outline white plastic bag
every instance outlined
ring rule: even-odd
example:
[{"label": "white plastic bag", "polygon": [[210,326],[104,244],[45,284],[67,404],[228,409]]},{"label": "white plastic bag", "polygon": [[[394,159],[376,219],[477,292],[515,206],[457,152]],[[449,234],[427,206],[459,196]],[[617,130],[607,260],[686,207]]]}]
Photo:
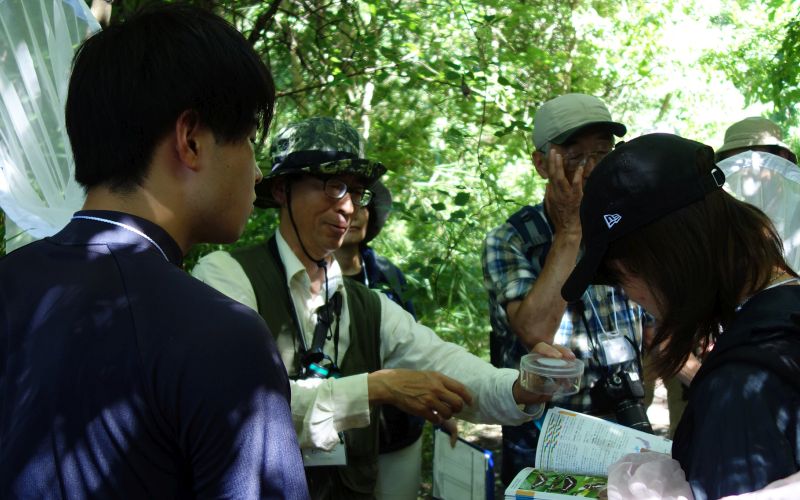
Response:
[{"label": "white plastic bag", "polygon": [[758,207],[769,216],[783,240],[785,257],[789,265],[796,270],[800,269],[800,202],[800,167],[781,157],[763,152],[746,151],[726,159],[718,163],[727,178],[723,188],[737,198]]},{"label": "white plastic bag", "polygon": [[[84,191],[74,180],[74,164],[65,126],[64,112],[72,57],[77,45],[100,27],[83,0],[0,0],[0,206],[10,220],[31,236],[39,238],[53,234],[66,224],[73,212],[83,204]],[[9,242],[9,249],[14,249],[16,240]]]},{"label": "white plastic bag", "polygon": [[608,482],[608,500],[693,500],[694,498],[684,473],[679,463],[668,455],[655,452],[645,452],[626,455],[609,467]]}]

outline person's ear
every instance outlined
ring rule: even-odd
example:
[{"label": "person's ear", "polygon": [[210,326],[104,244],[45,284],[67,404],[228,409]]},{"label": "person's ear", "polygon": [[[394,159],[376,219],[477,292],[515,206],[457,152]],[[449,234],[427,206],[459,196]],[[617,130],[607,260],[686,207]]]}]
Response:
[{"label": "person's ear", "polygon": [[277,177],[272,183],[270,187],[272,196],[275,201],[281,206],[285,206],[287,198],[287,191],[289,188],[289,184],[285,181],[288,180],[284,177]]},{"label": "person's ear", "polygon": [[547,172],[546,159],[546,155],[542,152],[537,150],[532,153],[532,161],[537,172],[544,180],[548,178]]},{"label": "person's ear", "polygon": [[175,123],[176,145],[176,151],[179,159],[182,164],[193,170],[197,169],[199,165],[199,144],[201,132],[201,127],[199,118],[196,112],[191,110],[187,110],[180,114]]}]

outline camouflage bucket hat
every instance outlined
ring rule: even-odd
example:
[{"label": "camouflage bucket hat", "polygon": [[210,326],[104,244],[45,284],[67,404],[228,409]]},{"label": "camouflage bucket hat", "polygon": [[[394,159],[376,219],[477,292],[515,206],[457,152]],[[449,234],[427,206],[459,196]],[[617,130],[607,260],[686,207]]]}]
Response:
[{"label": "camouflage bucket hat", "polygon": [[256,187],[257,198],[255,205],[262,208],[275,208],[279,206],[272,196],[271,190],[273,181],[280,176],[302,173],[323,175],[352,174],[364,178],[366,186],[371,187],[387,170],[381,163],[364,158],[364,140],[357,130],[341,120],[324,117],[315,117],[289,125],[280,131],[272,140],[269,151],[272,165],[269,173],[265,173],[264,179]]}]

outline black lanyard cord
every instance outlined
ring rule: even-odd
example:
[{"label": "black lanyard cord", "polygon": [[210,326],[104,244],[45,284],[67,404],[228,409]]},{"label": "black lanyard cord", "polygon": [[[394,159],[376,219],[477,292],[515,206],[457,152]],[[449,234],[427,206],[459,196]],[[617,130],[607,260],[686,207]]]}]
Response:
[{"label": "black lanyard cord", "polygon": [[279,268],[283,287],[286,293],[294,324],[297,342],[299,340],[301,356],[297,360],[298,364],[297,369],[299,374],[305,367],[306,357],[310,355],[307,361],[317,363],[325,359],[323,348],[325,340],[331,340],[330,328],[335,320],[336,324],[333,334],[334,348],[334,357],[333,364],[338,366],[339,321],[335,318],[340,317],[343,303],[343,298],[340,292],[337,292],[328,300],[328,291],[327,266],[322,266],[325,274],[325,304],[317,310],[317,322],[313,335],[311,349],[307,346],[293,299],[286,276],[286,270],[278,250],[276,237],[274,235],[267,243],[268,248]]}]

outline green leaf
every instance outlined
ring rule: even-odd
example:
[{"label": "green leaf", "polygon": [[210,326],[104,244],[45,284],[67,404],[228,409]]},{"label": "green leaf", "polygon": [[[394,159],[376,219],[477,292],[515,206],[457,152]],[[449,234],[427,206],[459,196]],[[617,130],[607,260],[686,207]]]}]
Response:
[{"label": "green leaf", "polygon": [[446,70],[444,74],[444,75],[446,79],[451,81],[460,82],[461,78],[460,74],[454,71],[448,70]]},{"label": "green leaf", "polygon": [[467,213],[463,210],[457,210],[453,212],[452,211],[450,218],[450,220],[461,220],[465,218]]},{"label": "green leaf", "polygon": [[454,204],[457,206],[463,206],[467,204],[470,198],[470,194],[462,191],[462,192],[457,193],[455,197],[454,198]]}]

